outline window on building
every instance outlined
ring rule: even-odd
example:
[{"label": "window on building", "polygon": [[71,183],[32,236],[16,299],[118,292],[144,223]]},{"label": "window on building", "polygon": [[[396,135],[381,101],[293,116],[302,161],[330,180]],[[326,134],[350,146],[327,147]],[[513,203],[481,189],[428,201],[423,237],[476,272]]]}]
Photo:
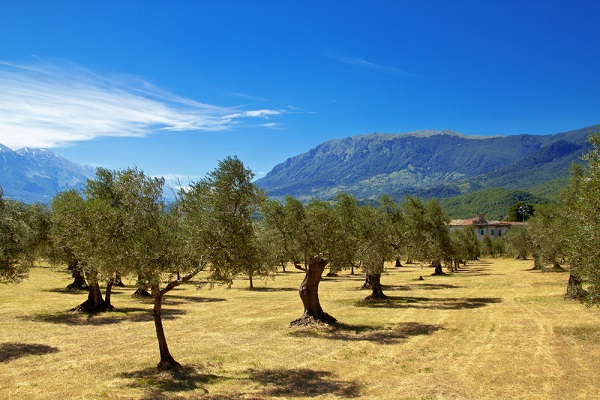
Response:
[{"label": "window on building", "polygon": [[495,230],[493,229],[491,229],[491,235],[494,236],[495,234]]},{"label": "window on building", "polygon": [[481,229],[480,231],[480,235],[483,235],[481,236],[485,235],[485,229]]},{"label": "window on building", "polygon": [[502,231],[500,228],[498,231],[498,236],[501,237],[502,235]]}]

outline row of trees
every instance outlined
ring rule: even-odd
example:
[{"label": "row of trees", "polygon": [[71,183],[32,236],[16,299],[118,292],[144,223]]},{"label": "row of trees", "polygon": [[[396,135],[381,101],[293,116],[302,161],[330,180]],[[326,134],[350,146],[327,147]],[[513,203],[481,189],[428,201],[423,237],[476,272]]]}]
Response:
[{"label": "row of trees", "polygon": [[208,281],[231,284],[235,276],[245,275],[253,287],[253,277],[273,274],[280,264],[284,269],[288,262],[307,273],[299,291],[305,313],[294,323],[335,322],[334,318],[323,311],[318,300],[318,285],[328,262],[330,275],[345,269],[361,269],[366,275],[365,285],[373,289],[368,299],[384,299],[381,278],[385,260],[427,260],[437,267],[435,273],[442,273],[441,262],[457,266],[459,261],[478,256],[477,239],[472,231],[448,233],[448,218],[435,200],[424,203],[411,196],[400,206],[387,197],[382,198],[379,206],[359,205],[354,197],[342,193],[332,202],[314,200],[305,205],[291,196],[283,202],[268,199],[252,182],[253,174],[239,159],[228,157],[211,173],[179,194],[176,201],[167,203],[163,196],[165,180],[148,176],[136,168],[114,171],[98,168],[95,179],[88,181],[83,192],[72,190],[59,193],[53,200],[49,209],[38,205],[29,206],[0,198],[2,233],[2,281],[17,281],[23,278],[35,259],[42,257],[57,265],[68,265],[74,276],[72,287],[87,288],[89,292],[87,300],[72,310],[95,312],[112,309],[111,290],[123,277],[134,276],[141,294],[148,291],[154,300],[154,318],[161,359],[158,368],[170,368],[178,365],[169,352],[162,324],[161,307],[165,294],[175,287],[190,280],[201,270],[208,271]]},{"label": "row of trees", "polygon": [[[591,150],[583,157],[587,162],[587,167],[573,163],[569,185],[561,194],[558,203],[536,206],[535,214],[529,221],[529,227],[522,234],[518,242],[523,253],[530,252],[535,260],[535,268],[542,269],[563,270],[560,262],[568,262],[570,266],[570,274],[566,294],[567,298],[580,300],[590,305],[600,304],[600,131],[590,135]],[[585,282],[587,290],[582,287]]]},{"label": "row of trees", "polygon": [[[282,202],[267,198],[252,182],[253,174],[235,157],[228,157],[203,179],[180,192],[174,202],[167,203],[163,196],[165,180],[147,176],[136,168],[114,171],[98,168],[95,180],[89,180],[83,192],[73,190],[59,193],[48,209],[38,205],[28,206],[0,198],[0,279],[5,282],[21,280],[36,258],[43,257],[56,264],[67,264],[75,277],[73,286],[88,285],[88,300],[74,309],[93,312],[112,309],[111,290],[124,276],[136,277],[140,294],[148,291],[154,300],[153,314],[161,358],[158,368],[171,368],[179,365],[169,352],[162,324],[161,307],[166,293],[205,270],[208,281],[231,284],[236,276],[247,276],[251,287],[255,277],[273,274],[279,265],[284,269],[289,262],[306,274],[299,290],[305,313],[291,324],[304,324],[316,321],[331,323],[336,319],[322,309],[318,296],[319,284],[327,264],[331,275],[348,268],[353,274],[357,268],[365,274],[365,286],[371,289],[368,300],[385,298],[381,282],[385,261],[424,261],[436,269],[434,274],[443,274],[442,262],[451,270],[458,268],[460,263],[480,256],[480,245],[472,229],[448,231],[448,218],[436,200],[423,201],[410,196],[400,205],[384,196],[377,205],[361,205],[350,195],[338,194],[332,202],[313,200],[305,204],[290,196]],[[599,137],[597,133],[591,139],[594,148],[587,157],[588,168],[574,167],[570,186],[560,204],[538,207],[528,229],[514,229],[505,237],[507,247],[520,254],[531,250],[540,264],[556,264],[559,257],[567,257],[571,264],[571,275],[579,294],[593,304],[599,302],[600,280],[598,255],[599,217]],[[483,250],[491,254],[499,252],[496,243],[483,241]],[[589,294],[582,289],[582,282],[588,283]]]}]

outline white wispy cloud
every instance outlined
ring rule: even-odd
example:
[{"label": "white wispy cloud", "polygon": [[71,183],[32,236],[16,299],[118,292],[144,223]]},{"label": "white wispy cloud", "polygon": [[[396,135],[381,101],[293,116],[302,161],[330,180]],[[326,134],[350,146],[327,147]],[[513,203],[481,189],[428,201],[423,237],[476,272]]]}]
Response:
[{"label": "white wispy cloud", "polygon": [[369,69],[378,72],[408,76],[413,77],[418,77],[419,75],[402,69],[387,65],[375,63],[361,58],[340,56],[336,54],[329,54],[328,56],[332,59],[339,62],[356,66],[362,68]]},{"label": "white wispy cloud", "polygon": [[0,61],[0,143],[12,148],[25,147],[60,147],[72,142],[91,140],[102,136],[125,137],[144,137],[157,130],[176,131],[222,131],[248,122],[252,119],[268,119],[284,113],[280,110],[261,109],[257,110],[243,110],[207,104],[175,95],[135,77],[113,77],[103,76],[73,65],[43,64],[25,65]]}]

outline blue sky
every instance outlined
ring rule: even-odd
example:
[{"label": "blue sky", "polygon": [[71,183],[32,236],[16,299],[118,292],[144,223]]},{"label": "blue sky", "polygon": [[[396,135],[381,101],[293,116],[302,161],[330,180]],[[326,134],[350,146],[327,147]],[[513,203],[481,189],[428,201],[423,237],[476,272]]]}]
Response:
[{"label": "blue sky", "polygon": [[84,164],[118,168],[136,165],[150,175],[178,176],[199,180],[227,155],[237,155],[259,177],[289,157],[300,154],[326,140],[374,132],[401,133],[425,129],[446,129],[473,135],[550,134],[600,124],[600,26],[600,1],[374,1],[274,1],[45,1],[7,0],[0,2],[0,142],[10,147],[47,147],[70,160]]}]

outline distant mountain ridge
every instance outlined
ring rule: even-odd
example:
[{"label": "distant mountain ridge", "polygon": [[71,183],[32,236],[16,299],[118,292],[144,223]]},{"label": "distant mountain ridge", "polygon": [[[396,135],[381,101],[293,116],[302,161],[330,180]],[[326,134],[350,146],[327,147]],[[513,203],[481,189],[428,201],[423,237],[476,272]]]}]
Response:
[{"label": "distant mountain ridge", "polygon": [[264,177],[255,182],[273,197],[283,197],[289,195],[302,198],[314,197],[327,200],[341,191],[355,195],[360,199],[374,199],[384,194],[400,197],[409,194],[425,197],[452,197],[491,187],[501,187],[513,189],[524,189],[558,178],[568,176],[571,162],[578,162],[579,158],[589,147],[587,136],[596,127],[588,127],[577,130],[550,135],[470,136],[450,131],[421,131],[403,134],[383,134],[377,133],[327,141],[304,153],[288,159],[275,167]]},{"label": "distant mountain ridge", "polygon": [[46,149],[23,148],[14,151],[5,146],[0,144],[0,181],[5,197],[29,203],[39,202],[46,203],[50,202],[56,193],[73,188],[82,188],[88,178],[93,178],[95,174],[95,169],[88,166],[83,166],[72,162]]}]

